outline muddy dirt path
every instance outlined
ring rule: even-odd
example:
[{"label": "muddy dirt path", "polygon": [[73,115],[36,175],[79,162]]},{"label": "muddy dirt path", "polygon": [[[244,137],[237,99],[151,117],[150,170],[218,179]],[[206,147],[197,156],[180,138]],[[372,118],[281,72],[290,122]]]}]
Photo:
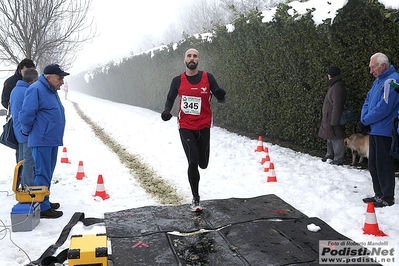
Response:
[{"label": "muddy dirt path", "polygon": [[127,152],[126,149],[105,132],[103,128],[94,122],[81,110],[76,102],[73,102],[73,105],[80,117],[90,126],[97,137],[118,156],[120,161],[129,169],[130,173],[138,182],[142,188],[158,202],[161,204],[172,205],[179,205],[183,203],[184,199],[177,191],[175,187],[160,176],[151,168],[151,166],[141,161],[140,156]]}]

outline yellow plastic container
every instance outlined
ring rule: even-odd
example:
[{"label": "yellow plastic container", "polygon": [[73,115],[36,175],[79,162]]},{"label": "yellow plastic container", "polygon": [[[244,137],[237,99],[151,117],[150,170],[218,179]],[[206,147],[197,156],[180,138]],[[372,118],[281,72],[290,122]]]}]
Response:
[{"label": "yellow plastic container", "polygon": [[22,168],[22,165],[24,160],[20,160],[15,167],[14,171],[14,175],[12,189],[15,193],[16,199],[19,203],[24,203],[41,202],[43,201],[45,196],[50,195],[50,191],[49,193],[47,186],[29,186],[22,188],[18,188],[19,181]]},{"label": "yellow plastic container", "polygon": [[108,266],[108,259],[107,236],[104,234],[97,234],[95,235],[75,235],[71,237],[69,249],[67,254],[69,266],[82,266],[87,265],[104,266]]}]

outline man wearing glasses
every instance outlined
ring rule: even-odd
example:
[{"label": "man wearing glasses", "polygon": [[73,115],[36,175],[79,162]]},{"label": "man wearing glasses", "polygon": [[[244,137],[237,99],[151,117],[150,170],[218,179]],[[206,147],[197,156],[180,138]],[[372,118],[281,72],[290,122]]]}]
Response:
[{"label": "man wearing glasses", "polygon": [[[65,117],[64,108],[57,92],[64,83],[64,76],[70,75],[57,64],[52,64],[45,67],[42,75],[39,76],[38,80],[29,87],[26,92],[24,101],[19,116],[22,134],[28,136],[28,145],[32,150],[32,155],[35,161],[35,171],[34,186],[47,186],[49,192],[53,174],[57,161],[58,147],[63,145],[63,138],[65,126]],[[62,216],[64,212],[55,210],[60,207],[60,203],[50,203],[48,195],[40,205],[41,213],[41,218],[58,218]]]}]

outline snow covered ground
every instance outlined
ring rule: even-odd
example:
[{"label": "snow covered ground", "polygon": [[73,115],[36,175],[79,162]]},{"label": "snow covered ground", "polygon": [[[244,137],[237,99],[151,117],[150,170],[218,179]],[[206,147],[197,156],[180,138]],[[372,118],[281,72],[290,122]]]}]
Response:
[{"label": "snow covered ground", "polygon": [[[109,212],[151,205],[160,205],[157,200],[148,195],[114,153],[97,138],[89,126],[80,118],[73,105],[73,100],[85,114],[131,154],[136,155],[166,181],[174,186],[186,203],[191,202],[191,195],[186,173],[187,163],[179,138],[175,117],[167,122],[162,121],[159,113],[144,109],[99,99],[82,94],[70,91],[68,101],[62,100],[65,108],[67,121],[64,142],[70,164],[57,163],[51,189],[51,201],[60,203],[64,215],[56,220],[42,219],[33,231],[25,232],[11,232],[11,223],[10,212],[16,201],[11,188],[15,163],[14,151],[0,144],[0,199],[2,203],[0,210],[0,265],[24,265],[39,258],[46,248],[57,240],[61,231],[75,212],[84,212],[86,217],[103,217],[105,212]],[[334,166],[323,162],[318,158],[265,142],[263,146],[268,147],[270,159],[274,163],[277,182],[273,183],[264,182],[268,176],[260,162],[265,153],[256,153],[257,140],[247,138],[214,126],[211,130],[211,154],[209,168],[201,171],[200,192],[202,200],[252,197],[268,194],[275,194],[282,199],[310,217],[319,217],[340,233],[358,242],[388,240],[397,242],[399,238],[399,203],[375,211],[379,228],[389,236],[379,237],[363,234],[363,229],[367,205],[362,202],[362,198],[373,194],[369,171],[346,166]],[[72,230],[71,234],[87,234],[105,232],[105,227],[101,224],[86,227],[79,222]],[[104,201],[95,200],[94,195],[97,188],[98,175],[103,175],[105,189],[111,198]],[[79,161],[83,161],[85,177],[81,180],[76,179]],[[69,247],[68,240],[58,251]],[[62,156],[62,147],[59,148],[59,162]],[[396,184],[396,195],[399,192]]]}]

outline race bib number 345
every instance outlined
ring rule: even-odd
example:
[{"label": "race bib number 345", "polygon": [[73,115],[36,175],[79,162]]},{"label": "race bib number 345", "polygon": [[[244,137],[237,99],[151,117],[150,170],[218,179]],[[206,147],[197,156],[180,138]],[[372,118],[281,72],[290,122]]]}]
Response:
[{"label": "race bib number 345", "polygon": [[201,111],[201,99],[200,97],[186,96],[182,96],[181,105],[181,110],[186,114],[196,115],[200,115]]}]

